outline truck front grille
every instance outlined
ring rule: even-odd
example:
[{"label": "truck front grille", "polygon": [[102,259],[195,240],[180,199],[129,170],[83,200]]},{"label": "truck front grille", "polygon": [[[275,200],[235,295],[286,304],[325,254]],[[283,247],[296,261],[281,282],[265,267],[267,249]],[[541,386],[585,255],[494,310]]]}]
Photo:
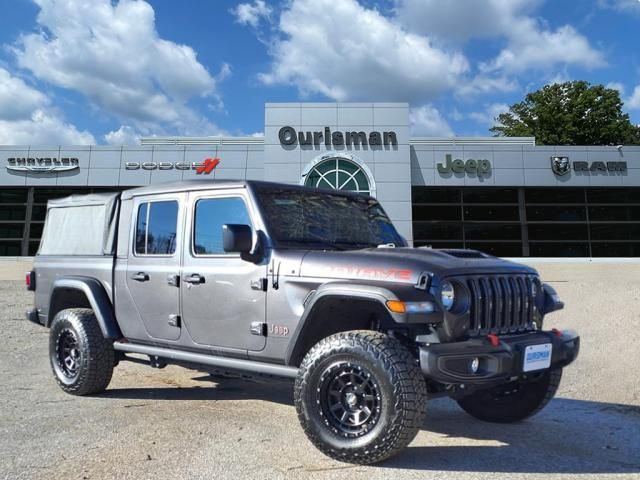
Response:
[{"label": "truck front grille", "polygon": [[534,307],[532,291],[534,287],[532,278],[526,275],[491,275],[467,278],[466,283],[471,295],[470,314],[470,326],[468,332],[470,336],[492,333],[507,333],[533,329]]}]

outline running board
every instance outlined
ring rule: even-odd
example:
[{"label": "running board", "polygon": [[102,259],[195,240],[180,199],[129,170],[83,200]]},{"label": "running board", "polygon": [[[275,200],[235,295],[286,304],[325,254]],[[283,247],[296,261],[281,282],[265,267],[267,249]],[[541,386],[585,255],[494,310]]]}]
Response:
[{"label": "running board", "polygon": [[113,342],[113,348],[118,351],[160,357],[164,359],[210,366],[219,368],[287,378],[295,378],[298,372],[297,368],[288,366],[265,363],[255,361],[208,355],[157,347],[129,343],[117,342]]}]

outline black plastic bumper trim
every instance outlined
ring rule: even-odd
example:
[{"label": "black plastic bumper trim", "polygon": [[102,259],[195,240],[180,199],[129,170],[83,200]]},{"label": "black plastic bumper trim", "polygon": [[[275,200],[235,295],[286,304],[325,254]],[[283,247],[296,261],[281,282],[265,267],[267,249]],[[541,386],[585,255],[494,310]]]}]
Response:
[{"label": "black plastic bumper trim", "polygon": [[[533,374],[538,372],[522,372],[525,346],[552,343],[552,355],[550,369],[561,368],[573,362],[579,353],[580,338],[574,331],[565,331],[559,336],[552,332],[541,331],[526,334],[501,336],[499,346],[492,346],[487,338],[479,338],[462,342],[434,344],[420,348],[420,364],[424,375],[430,379],[443,383],[456,384],[483,384],[497,382],[525,374]],[[479,358],[480,367],[476,373],[472,373],[467,367],[473,358]]]},{"label": "black plastic bumper trim", "polygon": [[40,321],[40,317],[38,313],[37,309],[30,309],[25,312],[26,319],[31,322],[40,326],[44,326],[44,323]]}]

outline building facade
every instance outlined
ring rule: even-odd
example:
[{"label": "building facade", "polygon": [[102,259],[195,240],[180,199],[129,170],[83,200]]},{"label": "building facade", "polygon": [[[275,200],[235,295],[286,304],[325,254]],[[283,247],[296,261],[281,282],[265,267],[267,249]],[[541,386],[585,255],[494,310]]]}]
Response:
[{"label": "building facade", "polygon": [[265,180],[357,191],[377,196],[401,233],[416,246],[474,248],[503,257],[640,257],[640,146],[536,146],[533,138],[411,138],[407,103],[266,103],[264,137],[158,138],[143,139],[141,146],[0,146],[0,226],[0,256],[27,256],[36,253],[42,232],[47,200],[71,194],[120,189],[176,180],[229,178]]}]

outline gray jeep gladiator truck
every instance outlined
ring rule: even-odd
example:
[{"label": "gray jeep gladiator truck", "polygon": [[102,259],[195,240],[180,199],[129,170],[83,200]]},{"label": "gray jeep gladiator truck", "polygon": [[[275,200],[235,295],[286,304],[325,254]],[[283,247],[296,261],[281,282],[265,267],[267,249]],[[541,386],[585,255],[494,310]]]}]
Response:
[{"label": "gray jeep gladiator truck", "polygon": [[553,288],[541,282],[534,269],[474,251],[409,248],[376,200],[360,194],[253,181],[215,181],[158,185],[109,194],[74,196],[49,202],[43,238],[31,272],[26,275],[28,288],[35,291],[35,308],[27,312],[27,319],[50,329],[49,358],[55,378],[63,391],[76,395],[94,395],[107,389],[114,367],[121,361],[139,361],[160,369],[170,363],[207,372],[294,379],[294,401],[299,420],[310,441],[326,455],[342,461],[365,464],[385,460],[409,444],[423,425],[428,397],[449,396],[471,415],[487,422],[515,422],[535,414],[547,404],[557,390],[563,370],[579,353],[579,337],[573,332],[542,328],[545,315],[564,307]]}]

